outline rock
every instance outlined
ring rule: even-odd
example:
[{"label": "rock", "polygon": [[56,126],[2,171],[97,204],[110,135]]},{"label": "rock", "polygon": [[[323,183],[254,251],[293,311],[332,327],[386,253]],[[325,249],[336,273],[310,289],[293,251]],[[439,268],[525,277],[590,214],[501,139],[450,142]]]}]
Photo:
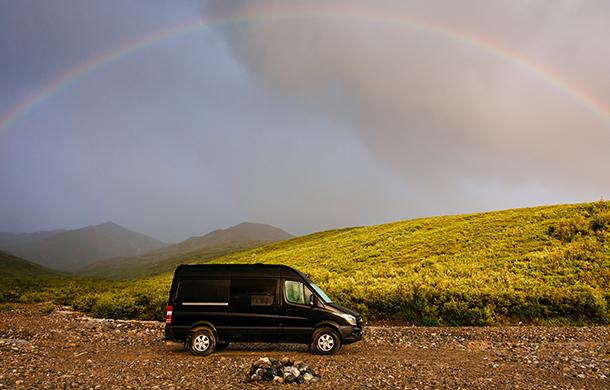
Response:
[{"label": "rock", "polygon": [[293,364],[292,360],[291,360],[287,357],[283,357],[280,361],[280,363],[284,366],[292,366]]},{"label": "rock", "polygon": [[285,383],[287,383],[289,384],[294,382],[296,378],[291,374],[287,374],[284,378]]},{"label": "rock", "polygon": [[[277,383],[295,383],[300,384],[312,381],[315,377],[313,374],[313,369],[308,365],[302,361],[297,361],[293,363],[290,359],[284,357],[281,361],[269,359],[265,357],[258,360],[251,365],[246,379],[251,382],[262,381]],[[294,364],[285,366],[281,362]]]},{"label": "rock", "polygon": [[253,364],[258,367],[267,368],[271,367],[272,364],[270,359],[268,357],[263,357]]},{"label": "rock", "polygon": [[284,383],[284,378],[279,376],[275,376],[274,378],[273,376],[273,383],[278,383],[280,384]]}]

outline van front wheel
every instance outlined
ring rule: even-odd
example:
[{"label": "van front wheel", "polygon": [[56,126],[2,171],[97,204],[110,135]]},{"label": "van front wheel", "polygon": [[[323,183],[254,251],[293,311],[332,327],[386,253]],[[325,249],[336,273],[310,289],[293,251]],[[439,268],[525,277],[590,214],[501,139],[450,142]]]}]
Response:
[{"label": "van front wheel", "polygon": [[313,336],[313,345],[314,349],[318,354],[327,355],[332,355],[340,349],[341,345],[341,340],[338,333],[334,330],[330,328],[321,328],[316,331]]},{"label": "van front wheel", "polygon": [[215,348],[216,344],[216,339],[212,331],[208,329],[201,329],[192,333],[189,342],[189,349],[192,354],[197,355],[207,355],[213,352]]}]

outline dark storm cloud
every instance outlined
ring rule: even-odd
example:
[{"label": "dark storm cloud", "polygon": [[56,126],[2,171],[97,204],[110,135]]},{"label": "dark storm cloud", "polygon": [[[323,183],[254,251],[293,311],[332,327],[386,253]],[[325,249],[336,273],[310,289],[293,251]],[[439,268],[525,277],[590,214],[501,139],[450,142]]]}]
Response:
[{"label": "dark storm cloud", "polygon": [[[581,187],[582,193],[604,195],[610,191],[610,178],[604,173],[610,164],[610,124],[607,111],[600,116],[591,105],[575,95],[583,92],[598,98],[606,108],[610,99],[610,50],[603,40],[610,35],[610,7],[607,2],[538,1],[502,2],[474,1],[461,2],[343,1],[269,1],[212,2],[207,5],[209,14],[236,15],[252,19],[233,29],[222,29],[236,56],[266,87],[280,94],[296,96],[331,108],[347,100],[352,105],[350,111],[338,110],[337,115],[349,117],[353,129],[377,157],[384,161],[408,183],[424,193],[442,191],[454,197],[470,197],[478,188],[459,188],[464,179],[477,182],[497,181],[515,188],[532,182],[566,191]],[[395,22],[401,18],[418,20],[425,28]],[[557,75],[569,81],[570,85],[558,85],[548,81]],[[328,94],[329,85],[337,86],[343,93]],[[485,47],[477,44],[478,37],[487,42]]]}]

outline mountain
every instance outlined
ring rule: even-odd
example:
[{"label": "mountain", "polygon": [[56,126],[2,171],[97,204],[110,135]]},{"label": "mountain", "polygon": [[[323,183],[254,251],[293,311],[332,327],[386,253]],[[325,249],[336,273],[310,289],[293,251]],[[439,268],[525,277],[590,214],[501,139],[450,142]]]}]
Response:
[{"label": "mountain", "polygon": [[4,252],[0,251],[0,279],[10,278],[21,279],[28,279],[45,278],[53,276],[58,276],[59,274],[42,266],[28,261]]},{"label": "mountain", "polygon": [[132,278],[156,274],[172,270],[177,264],[193,262],[202,262],[231,253],[254,248],[259,246],[292,238],[293,236],[283,230],[266,224],[248,223],[243,223],[226,229],[215,230],[203,236],[192,237],[178,244],[170,245],[140,256],[124,257],[102,260],[90,264],[79,271],[82,275],[112,278]]},{"label": "mountain", "polygon": [[287,240],[294,237],[283,230],[270,225],[245,222],[226,229],[221,229],[213,231],[203,236],[196,237],[192,237],[178,244],[163,248],[162,251],[167,253],[178,254],[186,253],[206,248],[225,246],[232,243],[268,243]]},{"label": "mountain", "polygon": [[71,272],[98,260],[119,256],[136,256],[163,247],[164,243],[158,240],[136,232],[131,231],[111,222],[72,230],[64,230],[26,234],[4,233],[0,234],[0,248],[15,255],[32,261],[49,268]]}]

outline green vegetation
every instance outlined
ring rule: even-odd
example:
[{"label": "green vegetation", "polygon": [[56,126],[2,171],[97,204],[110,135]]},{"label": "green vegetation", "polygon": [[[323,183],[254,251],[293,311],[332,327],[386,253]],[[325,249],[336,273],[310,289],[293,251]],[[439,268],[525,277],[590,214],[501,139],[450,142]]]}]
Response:
[{"label": "green vegetation", "polygon": [[128,319],[147,319],[162,320],[165,312],[170,281],[167,276],[161,279],[153,278],[130,281],[110,281],[61,277],[52,277],[45,279],[26,279],[0,278],[0,302],[28,303],[39,302],[53,302],[60,305],[68,305],[97,317]]},{"label": "green vegetation", "polygon": [[[356,309],[369,319],[393,319],[422,325],[491,325],[523,322],[546,324],[610,324],[610,201],[587,204],[541,207],[466,215],[420,219],[371,227],[363,227],[323,232],[213,259],[217,263],[279,263],[291,265],[305,272],[338,303]],[[20,301],[54,299],[98,316],[161,319],[172,274],[164,274],[153,278],[119,282],[82,280],[34,282],[36,286],[13,288]],[[0,300],[13,301],[15,297],[7,296],[4,287],[0,292]],[[191,262],[208,261],[194,257]]]}]

